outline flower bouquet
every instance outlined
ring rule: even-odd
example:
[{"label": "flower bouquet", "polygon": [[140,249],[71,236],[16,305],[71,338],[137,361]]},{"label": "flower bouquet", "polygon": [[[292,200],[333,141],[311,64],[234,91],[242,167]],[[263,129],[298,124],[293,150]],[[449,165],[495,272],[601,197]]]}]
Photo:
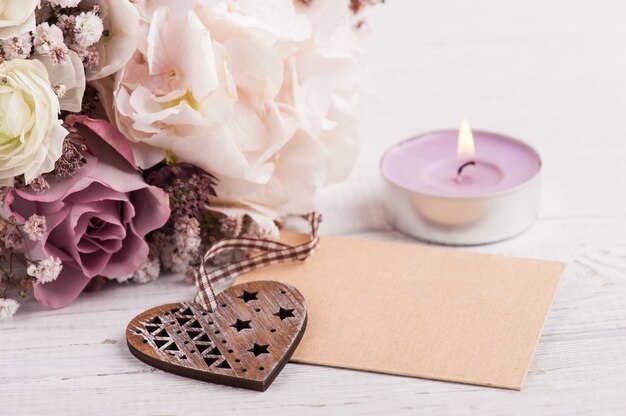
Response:
[{"label": "flower bouquet", "polygon": [[[357,144],[359,49],[357,29],[363,26],[361,10],[375,0],[4,0],[0,9],[0,180],[1,192],[0,251],[0,320],[12,316],[19,305],[16,300],[32,291],[37,300],[50,307],[64,307],[86,290],[96,290],[109,281],[146,283],[154,279],[165,269],[183,273],[199,263],[202,252],[221,239],[235,237],[274,239],[279,237],[279,219],[283,216],[312,211],[317,188],[345,177],[351,169]],[[222,262],[247,253],[232,253]]]}]

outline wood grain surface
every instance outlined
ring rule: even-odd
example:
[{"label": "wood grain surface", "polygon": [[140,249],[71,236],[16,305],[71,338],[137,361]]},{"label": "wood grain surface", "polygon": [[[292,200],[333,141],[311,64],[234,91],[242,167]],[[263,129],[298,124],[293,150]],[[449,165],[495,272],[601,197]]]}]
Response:
[{"label": "wood grain surface", "polygon": [[624,415],[626,411],[626,92],[626,2],[615,0],[562,0],[531,2],[524,0],[442,0],[438,1],[392,0],[369,15],[371,31],[365,41],[364,117],[361,127],[361,149],[355,170],[347,182],[325,188],[318,197],[324,219],[320,233],[399,241],[412,241],[388,228],[383,216],[378,161],[386,147],[420,132],[453,128],[466,116],[473,127],[502,132],[524,140],[536,148],[543,158],[543,202],[540,218],[528,232],[507,242],[462,250],[564,261],[569,263],[535,355],[523,390],[518,392],[290,363],[264,394],[173,376],[145,365],[128,352],[124,331],[128,322],[140,312],[156,305],[193,300],[194,288],[186,284],[182,275],[165,276],[148,285],[108,285],[100,293],[83,295],[70,307],[51,311],[32,301],[24,302],[15,319],[0,327],[0,415],[227,415],[231,414],[330,415]]}]

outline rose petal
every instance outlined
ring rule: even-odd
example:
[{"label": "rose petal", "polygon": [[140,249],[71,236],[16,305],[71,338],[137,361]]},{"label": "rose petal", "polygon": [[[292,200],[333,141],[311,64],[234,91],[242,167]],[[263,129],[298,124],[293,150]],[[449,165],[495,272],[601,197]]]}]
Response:
[{"label": "rose petal", "polygon": [[114,254],[106,251],[99,251],[94,253],[81,253],[81,263],[83,272],[86,276],[90,277],[94,277],[100,275],[107,275],[106,270],[107,265]]},{"label": "rose petal", "polygon": [[90,129],[92,133],[102,139],[112,147],[133,166],[136,166],[133,155],[132,149],[126,138],[111,124],[103,120],[92,119],[86,116],[80,116],[72,115],[67,118],[66,123],[71,126],[78,124],[85,126]]},{"label": "rose petal", "polygon": [[135,192],[132,196],[131,202],[136,211],[135,219],[132,223],[135,231],[139,236],[143,237],[151,231],[162,227],[168,220],[170,216],[169,203],[169,196],[156,187],[149,187]]},{"label": "rose petal", "polygon": [[[119,216],[119,206],[117,201],[100,201],[98,202],[94,202],[75,205],[73,206],[69,215],[68,219],[74,231],[74,242],[77,243],[81,239],[87,228],[91,219],[93,218],[97,218],[103,221],[114,224],[118,226],[122,226]],[[82,219],[84,221],[78,221]]]},{"label": "rose petal", "polygon": [[92,182],[85,188],[68,196],[63,200],[67,203],[74,204],[80,204],[103,201],[117,201],[124,202],[128,201],[128,196],[126,194],[110,188],[99,182]]},{"label": "rose petal", "polygon": [[129,233],[123,243],[124,249],[111,256],[108,263],[101,273],[103,275],[110,278],[122,277],[129,274],[129,270],[135,271],[147,260],[149,252],[148,245],[143,238],[139,237],[131,222],[130,226],[133,231]]},{"label": "rose petal", "polygon": [[87,229],[85,236],[92,238],[96,238],[101,241],[114,240],[123,240],[126,236],[126,228],[120,225],[113,224],[109,223],[104,223],[97,229]]},{"label": "rose petal", "polygon": [[77,246],[84,264],[85,255],[89,255],[95,253],[105,252],[108,253],[113,254],[117,252],[123,248],[123,239],[116,239],[102,240],[85,235],[80,241]]}]

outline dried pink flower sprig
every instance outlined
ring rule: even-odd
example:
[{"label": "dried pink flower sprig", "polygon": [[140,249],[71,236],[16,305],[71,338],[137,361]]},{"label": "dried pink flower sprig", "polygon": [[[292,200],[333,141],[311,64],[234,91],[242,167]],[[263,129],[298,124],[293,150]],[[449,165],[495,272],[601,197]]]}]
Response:
[{"label": "dried pink flower sprig", "polygon": [[171,224],[179,223],[191,218],[197,218],[202,211],[207,209],[210,199],[216,196],[215,188],[216,180],[214,176],[188,163],[171,164],[160,165],[150,171],[147,176],[147,182],[162,189],[170,195],[170,204],[172,211]]},{"label": "dried pink flower sprig", "polygon": [[62,14],[58,16],[58,21],[57,25],[63,33],[65,43],[69,49],[77,53],[82,59],[84,64],[87,69],[95,68],[99,64],[100,58],[99,54],[95,46],[100,39],[104,32],[104,27],[101,19],[98,14],[99,8],[95,5],[93,10],[76,12],[76,14]]},{"label": "dried pink flower sprig", "polygon": [[172,160],[172,164],[163,164],[151,169],[147,175],[147,182],[164,190],[169,195],[172,212],[170,220],[166,226],[150,235],[149,239],[155,248],[163,269],[178,272],[185,272],[191,264],[197,264],[202,243],[200,223],[198,219],[204,211],[208,209],[210,201],[216,194],[214,188],[216,180],[213,176],[198,168],[188,163],[177,164]]},{"label": "dried pink flower sprig", "polygon": [[[159,257],[162,269],[182,273],[199,264],[201,254],[214,243],[225,238],[244,237],[277,239],[279,232],[274,222],[260,223],[255,221],[249,216],[228,216],[211,210],[210,201],[216,194],[214,188],[217,181],[213,176],[188,163],[172,164],[163,164],[151,170],[147,177],[148,183],[161,188],[169,194],[172,215],[167,225],[149,236],[149,240]],[[240,257],[242,253],[229,253],[219,262],[226,262]],[[147,280],[143,278],[133,277],[133,280]]]},{"label": "dried pink flower sprig", "polygon": [[33,51],[32,37],[30,33],[26,33],[19,36],[9,38],[0,41],[0,54],[1,60],[23,59],[29,57]]},{"label": "dried pink flower sprig", "polygon": [[47,0],[42,2],[40,7],[37,11],[37,25],[35,31],[31,33],[26,33],[0,41],[0,55],[3,60],[22,59],[28,58],[35,52],[40,55],[49,57],[54,64],[66,63],[70,50],[76,52],[83,62],[87,69],[95,68],[99,63],[100,57],[96,47],[102,36],[107,34],[102,19],[99,15],[99,6],[90,1],[72,0]]},{"label": "dried pink flower sprig", "polygon": [[37,18],[37,26],[32,38],[32,45],[38,54],[50,57],[53,63],[62,63],[66,62],[70,50],[76,52],[87,69],[95,68],[100,63],[100,57],[96,46],[100,39],[107,34],[103,21],[99,14],[99,6],[91,1],[71,0],[47,0],[42,2]]},{"label": "dried pink flower sprig", "polygon": [[25,298],[35,283],[48,283],[57,279],[63,267],[59,258],[51,256],[40,260],[33,260],[28,249],[36,242],[41,241],[45,234],[46,228],[46,218],[38,215],[33,215],[23,224],[19,224],[14,216],[4,220],[0,220],[0,322],[7,321],[17,310],[20,304],[15,300],[7,297],[13,289],[19,298]]}]

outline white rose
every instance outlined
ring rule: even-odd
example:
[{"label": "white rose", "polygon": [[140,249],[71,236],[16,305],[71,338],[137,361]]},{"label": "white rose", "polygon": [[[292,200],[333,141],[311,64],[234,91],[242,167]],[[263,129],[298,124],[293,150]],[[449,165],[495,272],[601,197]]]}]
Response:
[{"label": "white rose", "polygon": [[61,125],[58,115],[60,109],[58,99],[49,81],[47,72],[44,65],[36,60],[15,59],[4,63],[0,68],[0,143],[0,186],[11,186],[15,177],[23,174],[27,183],[43,173],[52,171],[55,163],[62,153],[63,140],[68,133]]},{"label": "white rose", "polygon": [[35,30],[35,11],[39,4],[39,0],[0,0],[0,39],[6,39],[12,37],[17,37],[27,32]]}]

